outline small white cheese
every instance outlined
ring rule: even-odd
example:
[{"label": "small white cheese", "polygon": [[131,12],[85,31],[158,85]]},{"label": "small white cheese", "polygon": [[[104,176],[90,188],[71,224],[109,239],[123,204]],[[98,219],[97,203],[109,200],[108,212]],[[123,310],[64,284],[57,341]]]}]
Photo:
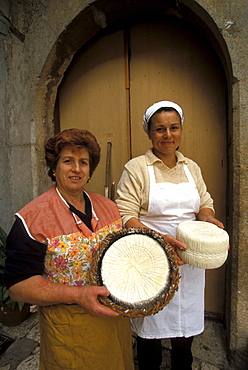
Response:
[{"label": "small white cheese", "polygon": [[206,269],[212,269],[220,267],[226,261],[228,253],[229,239],[228,233],[224,230],[209,222],[197,221],[184,221],[177,227],[176,238],[184,243],[188,246],[188,249],[184,251],[177,248],[177,252],[183,261],[195,267]]}]

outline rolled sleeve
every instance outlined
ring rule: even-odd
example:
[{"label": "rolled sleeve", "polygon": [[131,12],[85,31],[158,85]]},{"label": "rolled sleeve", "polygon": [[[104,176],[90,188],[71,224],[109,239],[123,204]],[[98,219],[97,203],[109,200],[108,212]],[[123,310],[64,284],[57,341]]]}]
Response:
[{"label": "rolled sleeve", "polygon": [[4,277],[5,284],[8,289],[13,285],[30,277],[36,275],[42,275],[44,270],[44,261],[46,253],[47,246],[44,244],[30,238],[25,229],[23,225],[21,220],[17,218],[7,238],[6,247],[6,257]]}]

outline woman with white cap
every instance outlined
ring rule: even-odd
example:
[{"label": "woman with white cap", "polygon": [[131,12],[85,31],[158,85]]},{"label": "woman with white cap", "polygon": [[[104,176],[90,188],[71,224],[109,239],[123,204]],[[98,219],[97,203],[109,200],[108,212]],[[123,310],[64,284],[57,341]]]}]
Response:
[{"label": "woman with white cap", "polygon": [[212,198],[207,190],[198,165],[178,151],[181,139],[184,116],[182,108],[176,103],[169,101],[161,101],[152,105],[145,111],[143,119],[143,127],[152,143],[152,148],[148,150],[146,154],[132,159],[126,164],[118,186],[118,197],[117,202],[122,218],[124,227],[149,228],[161,233],[167,242],[171,244],[174,249],[178,261],[181,279],[179,284],[179,288],[174,297],[164,309],[155,315],[143,318],[132,319],[132,327],[137,336],[137,349],[139,370],[159,370],[162,360],[161,338],[170,338],[172,347],[171,356],[171,368],[175,370],[182,369],[186,370],[191,369],[193,359],[191,349],[193,338],[204,330],[204,296],[205,270],[193,267],[184,263],[176,253],[176,248],[187,249],[186,245],[176,239],[176,229],[180,222],[195,219],[216,224],[219,228],[224,228],[223,224],[215,218]]}]

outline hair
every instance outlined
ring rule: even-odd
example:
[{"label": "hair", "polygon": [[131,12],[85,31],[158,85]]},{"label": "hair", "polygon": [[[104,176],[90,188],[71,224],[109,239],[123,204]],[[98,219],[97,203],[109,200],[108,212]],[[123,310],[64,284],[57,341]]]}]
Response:
[{"label": "hair", "polygon": [[182,127],[181,117],[177,110],[171,107],[162,107],[158,109],[150,118],[148,122],[148,131],[150,131],[151,121],[155,114],[162,112],[164,112],[173,111],[177,113],[180,119],[180,124]]},{"label": "hair", "polygon": [[66,147],[73,147],[79,149],[84,148],[88,151],[89,155],[90,167],[90,177],[91,177],[100,160],[100,156],[101,150],[99,145],[94,135],[88,131],[79,129],[72,128],[64,130],[48,140],[47,141],[44,146],[45,148],[45,157],[46,163],[49,168],[48,172],[48,176],[54,181],[56,180],[54,173],[56,169],[58,162],[60,158],[61,151]]}]

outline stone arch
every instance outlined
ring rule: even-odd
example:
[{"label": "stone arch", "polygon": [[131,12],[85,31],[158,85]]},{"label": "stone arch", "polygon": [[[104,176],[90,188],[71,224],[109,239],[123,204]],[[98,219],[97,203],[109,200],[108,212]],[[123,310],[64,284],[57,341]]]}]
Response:
[{"label": "stone arch", "polygon": [[227,46],[217,26],[210,16],[200,5],[195,2],[185,0],[179,1],[173,0],[166,2],[162,2],[158,0],[150,0],[142,4],[138,1],[124,2],[120,0],[113,2],[109,2],[102,0],[97,0],[85,8],[71,21],[66,26],[64,30],[56,40],[51,50],[43,67],[39,84],[39,95],[43,108],[43,115],[42,119],[50,134],[52,131],[51,123],[54,118],[54,109],[57,91],[59,85],[67,68],[76,52],[84,45],[102,31],[102,30],[115,24],[122,24],[136,17],[142,19],[152,16],[151,9],[153,14],[160,14],[171,15],[185,20],[200,30],[206,38],[213,46],[221,61],[226,75],[229,92],[228,95],[231,102],[232,69],[230,57],[228,51]]},{"label": "stone arch", "polygon": [[[135,19],[141,20],[148,19],[159,14],[173,16],[183,20],[198,29],[203,35],[212,45],[222,64],[226,77],[228,91],[227,92],[228,101],[227,104],[229,111],[227,115],[228,119],[228,125],[227,132],[232,132],[232,92],[233,74],[231,61],[226,43],[216,24],[207,11],[196,2],[185,0],[180,1],[174,0],[163,2],[159,0],[150,0],[142,3],[138,1],[126,2],[119,0],[114,2],[110,2],[103,0],[97,0],[82,10],[70,21],[64,19],[65,28],[57,38],[49,54],[43,67],[39,84],[41,87],[39,93],[43,109],[39,112],[43,114],[41,118],[45,125],[44,135],[52,135],[54,131],[54,119],[56,115],[55,105],[58,87],[63,78],[63,76],[75,53],[87,43],[106,29],[113,27],[120,27],[127,22],[131,22]],[[231,203],[232,195],[229,191],[229,206]],[[228,145],[229,150],[232,150],[232,146]],[[44,189],[39,189],[40,193]]]},{"label": "stone arch", "polygon": [[[120,0],[111,1],[105,0],[97,0],[89,2],[83,2],[75,0],[67,7],[63,7],[63,1],[51,1],[43,4],[32,0],[32,7],[27,0],[23,14],[13,12],[12,17],[18,27],[25,36],[25,41],[22,45],[12,37],[7,40],[17,56],[18,67],[9,55],[8,65],[10,78],[15,82],[8,88],[7,95],[9,106],[9,126],[6,130],[8,138],[9,161],[10,181],[9,192],[14,212],[32,198],[43,192],[51,184],[44,180],[45,166],[43,159],[43,140],[53,134],[54,111],[57,91],[64,74],[74,55],[79,49],[103,30],[114,25],[122,24],[131,19],[150,17],[154,14],[169,15],[182,19],[195,26],[213,46],[220,59],[226,76],[228,91],[228,121],[229,137],[228,146],[230,162],[230,183],[229,204],[232,204],[232,182],[236,185],[237,189],[236,207],[233,213],[235,220],[233,231],[234,235],[235,245],[232,279],[233,302],[231,324],[233,333],[230,348],[240,356],[238,350],[245,352],[246,330],[247,326],[245,322],[246,294],[244,288],[239,297],[239,306],[237,297],[238,287],[245,287],[244,268],[239,267],[239,262],[245,254],[246,233],[246,198],[241,196],[241,185],[247,183],[244,167],[240,169],[240,160],[239,153],[246,148],[245,139],[241,140],[241,136],[245,129],[240,123],[240,117],[246,117],[244,93],[245,86],[238,83],[233,87],[235,80],[233,76],[232,63],[236,74],[239,78],[245,80],[246,72],[245,68],[239,68],[238,57],[245,48],[247,32],[243,32],[243,38],[239,38],[243,42],[237,56],[231,61],[228,48],[233,55],[237,51],[234,47],[235,40],[227,37],[224,41],[225,30],[220,30],[215,21],[224,28],[224,22],[230,14],[237,17],[237,26],[241,27],[246,24],[244,2],[236,2],[232,7],[225,3],[221,6],[213,1],[169,0],[165,1],[157,0],[134,0],[127,2]],[[23,87],[25,83],[32,92],[32,96],[24,97],[17,107],[12,103],[14,99],[18,99],[18,84]],[[31,151],[31,162],[25,165],[25,180],[24,182],[21,163],[22,158],[28,158]],[[239,133],[231,140],[233,119]],[[233,144],[236,150],[235,167],[232,162]],[[42,58],[35,56],[36,48],[42,50]],[[238,94],[242,94],[243,105],[240,113],[241,98]],[[232,113],[232,99],[236,107]],[[19,119],[21,123],[19,132],[17,123]],[[31,126],[31,142],[28,134]],[[40,16],[46,21],[39,23]],[[21,3],[13,1],[12,6]],[[19,148],[23,144],[23,153]],[[45,29],[42,36],[42,25]],[[199,3],[204,4],[205,10]],[[29,57],[30,63],[25,62]],[[232,230],[231,223],[228,230]],[[232,89],[235,95],[233,100]],[[91,4],[86,6],[81,4]],[[17,83],[15,78],[17,74]],[[26,109],[25,113],[21,112]]]},{"label": "stone arch", "polygon": [[[37,88],[38,100],[36,115],[36,122],[43,122],[43,127],[39,128],[39,132],[43,132],[42,136],[47,137],[51,136],[54,131],[55,105],[58,87],[63,78],[64,74],[76,52],[88,42],[98,35],[104,30],[111,27],[117,27],[136,19],[144,20],[160,14],[169,15],[184,20],[198,29],[212,45],[222,64],[226,77],[228,89],[228,106],[230,110],[228,116],[229,131],[231,131],[232,121],[231,108],[233,75],[231,62],[227,46],[216,24],[206,10],[201,7],[198,3],[186,0],[179,1],[173,0],[164,2],[157,0],[150,0],[142,3],[138,1],[126,2],[119,0],[114,2],[110,2],[103,0],[98,0],[83,9],[72,19],[66,19],[66,12],[62,21],[64,24],[64,29],[56,39],[44,63]],[[38,159],[42,156],[41,152],[42,148],[36,153],[37,166],[33,166],[34,177],[37,184],[37,193],[43,192],[46,184],[39,184],[40,173],[44,173],[44,164]]]},{"label": "stone arch", "polygon": [[[196,2],[189,0],[170,0],[166,1],[154,0],[124,2],[120,0],[111,1],[97,0],[82,8],[81,2],[76,1],[68,7],[63,7],[63,2],[52,1],[43,6],[30,8],[27,4],[13,3],[13,20],[20,30],[21,39],[14,34],[9,37],[9,42],[14,52],[15,58],[9,58],[7,65],[10,82],[7,91],[9,124],[6,129],[8,140],[9,175],[10,182],[9,191],[11,200],[12,214],[18,210],[31,199],[43,192],[50,184],[45,174],[44,152],[43,145],[45,139],[53,134],[54,130],[53,122],[55,114],[54,110],[57,92],[60,83],[67,68],[76,52],[88,42],[108,28],[122,26],[127,22],[137,19],[141,20],[148,19],[159,14],[161,17],[169,15],[176,18],[181,19],[198,28],[213,46],[220,59],[224,69],[228,83],[228,89],[229,103],[231,103],[232,79],[232,69],[227,46],[216,24],[208,13]],[[29,171],[22,171],[24,160],[27,164]],[[25,89],[27,91],[19,104],[19,98]],[[27,185],[22,194],[19,190],[23,184]],[[229,121],[230,123],[232,104],[227,104],[230,110]]]},{"label": "stone arch", "polygon": [[[49,136],[53,134],[54,126],[52,123],[56,114],[55,110],[55,106],[57,91],[64,74],[76,52],[88,42],[100,34],[105,29],[122,25],[135,19],[143,20],[148,19],[158,14],[174,16],[187,22],[197,28],[212,45],[222,64],[226,77],[228,91],[227,92],[228,100],[227,105],[229,110],[228,115],[228,131],[232,132],[232,94],[233,74],[231,61],[226,43],[221,33],[216,24],[207,11],[196,2],[185,0],[180,1],[174,0],[167,1],[153,0],[142,2],[135,0],[131,2],[124,2],[120,0],[113,2],[102,0],[98,0],[93,2],[88,6],[81,10],[72,20],[64,18],[64,29],[59,35],[55,41],[43,66],[39,82],[39,121],[44,122],[44,135]],[[43,191],[44,183],[38,191],[40,193]],[[230,202],[233,194],[229,194]],[[232,150],[232,146],[228,145],[228,147]]]},{"label": "stone arch", "polygon": [[[226,42],[216,24],[207,11],[196,2],[188,0],[177,1],[177,0],[162,1],[158,0],[149,0],[144,3],[137,0],[130,2],[124,2],[120,0],[113,2],[102,0],[98,0],[93,2],[82,10],[71,20],[63,19],[65,29],[59,35],[50,51],[42,70],[38,88],[40,101],[39,108],[39,112],[40,116],[38,120],[44,122],[44,135],[49,136],[53,134],[54,130],[54,119],[56,115],[55,106],[57,91],[64,74],[76,52],[92,39],[108,28],[115,27],[121,27],[126,22],[130,22],[134,19],[144,20],[160,14],[173,16],[187,22],[192,26],[199,30],[212,45],[221,62],[226,77],[228,92],[227,90],[228,124],[227,132],[232,133],[232,94],[233,74],[231,61]],[[232,158],[232,146],[228,141],[229,158]],[[232,195],[230,191],[228,204],[231,205],[232,201]],[[45,188],[38,188],[38,193],[42,192]],[[229,176],[230,185],[232,180]],[[230,223],[229,230],[232,230]],[[229,172],[232,173],[230,166]]]}]

